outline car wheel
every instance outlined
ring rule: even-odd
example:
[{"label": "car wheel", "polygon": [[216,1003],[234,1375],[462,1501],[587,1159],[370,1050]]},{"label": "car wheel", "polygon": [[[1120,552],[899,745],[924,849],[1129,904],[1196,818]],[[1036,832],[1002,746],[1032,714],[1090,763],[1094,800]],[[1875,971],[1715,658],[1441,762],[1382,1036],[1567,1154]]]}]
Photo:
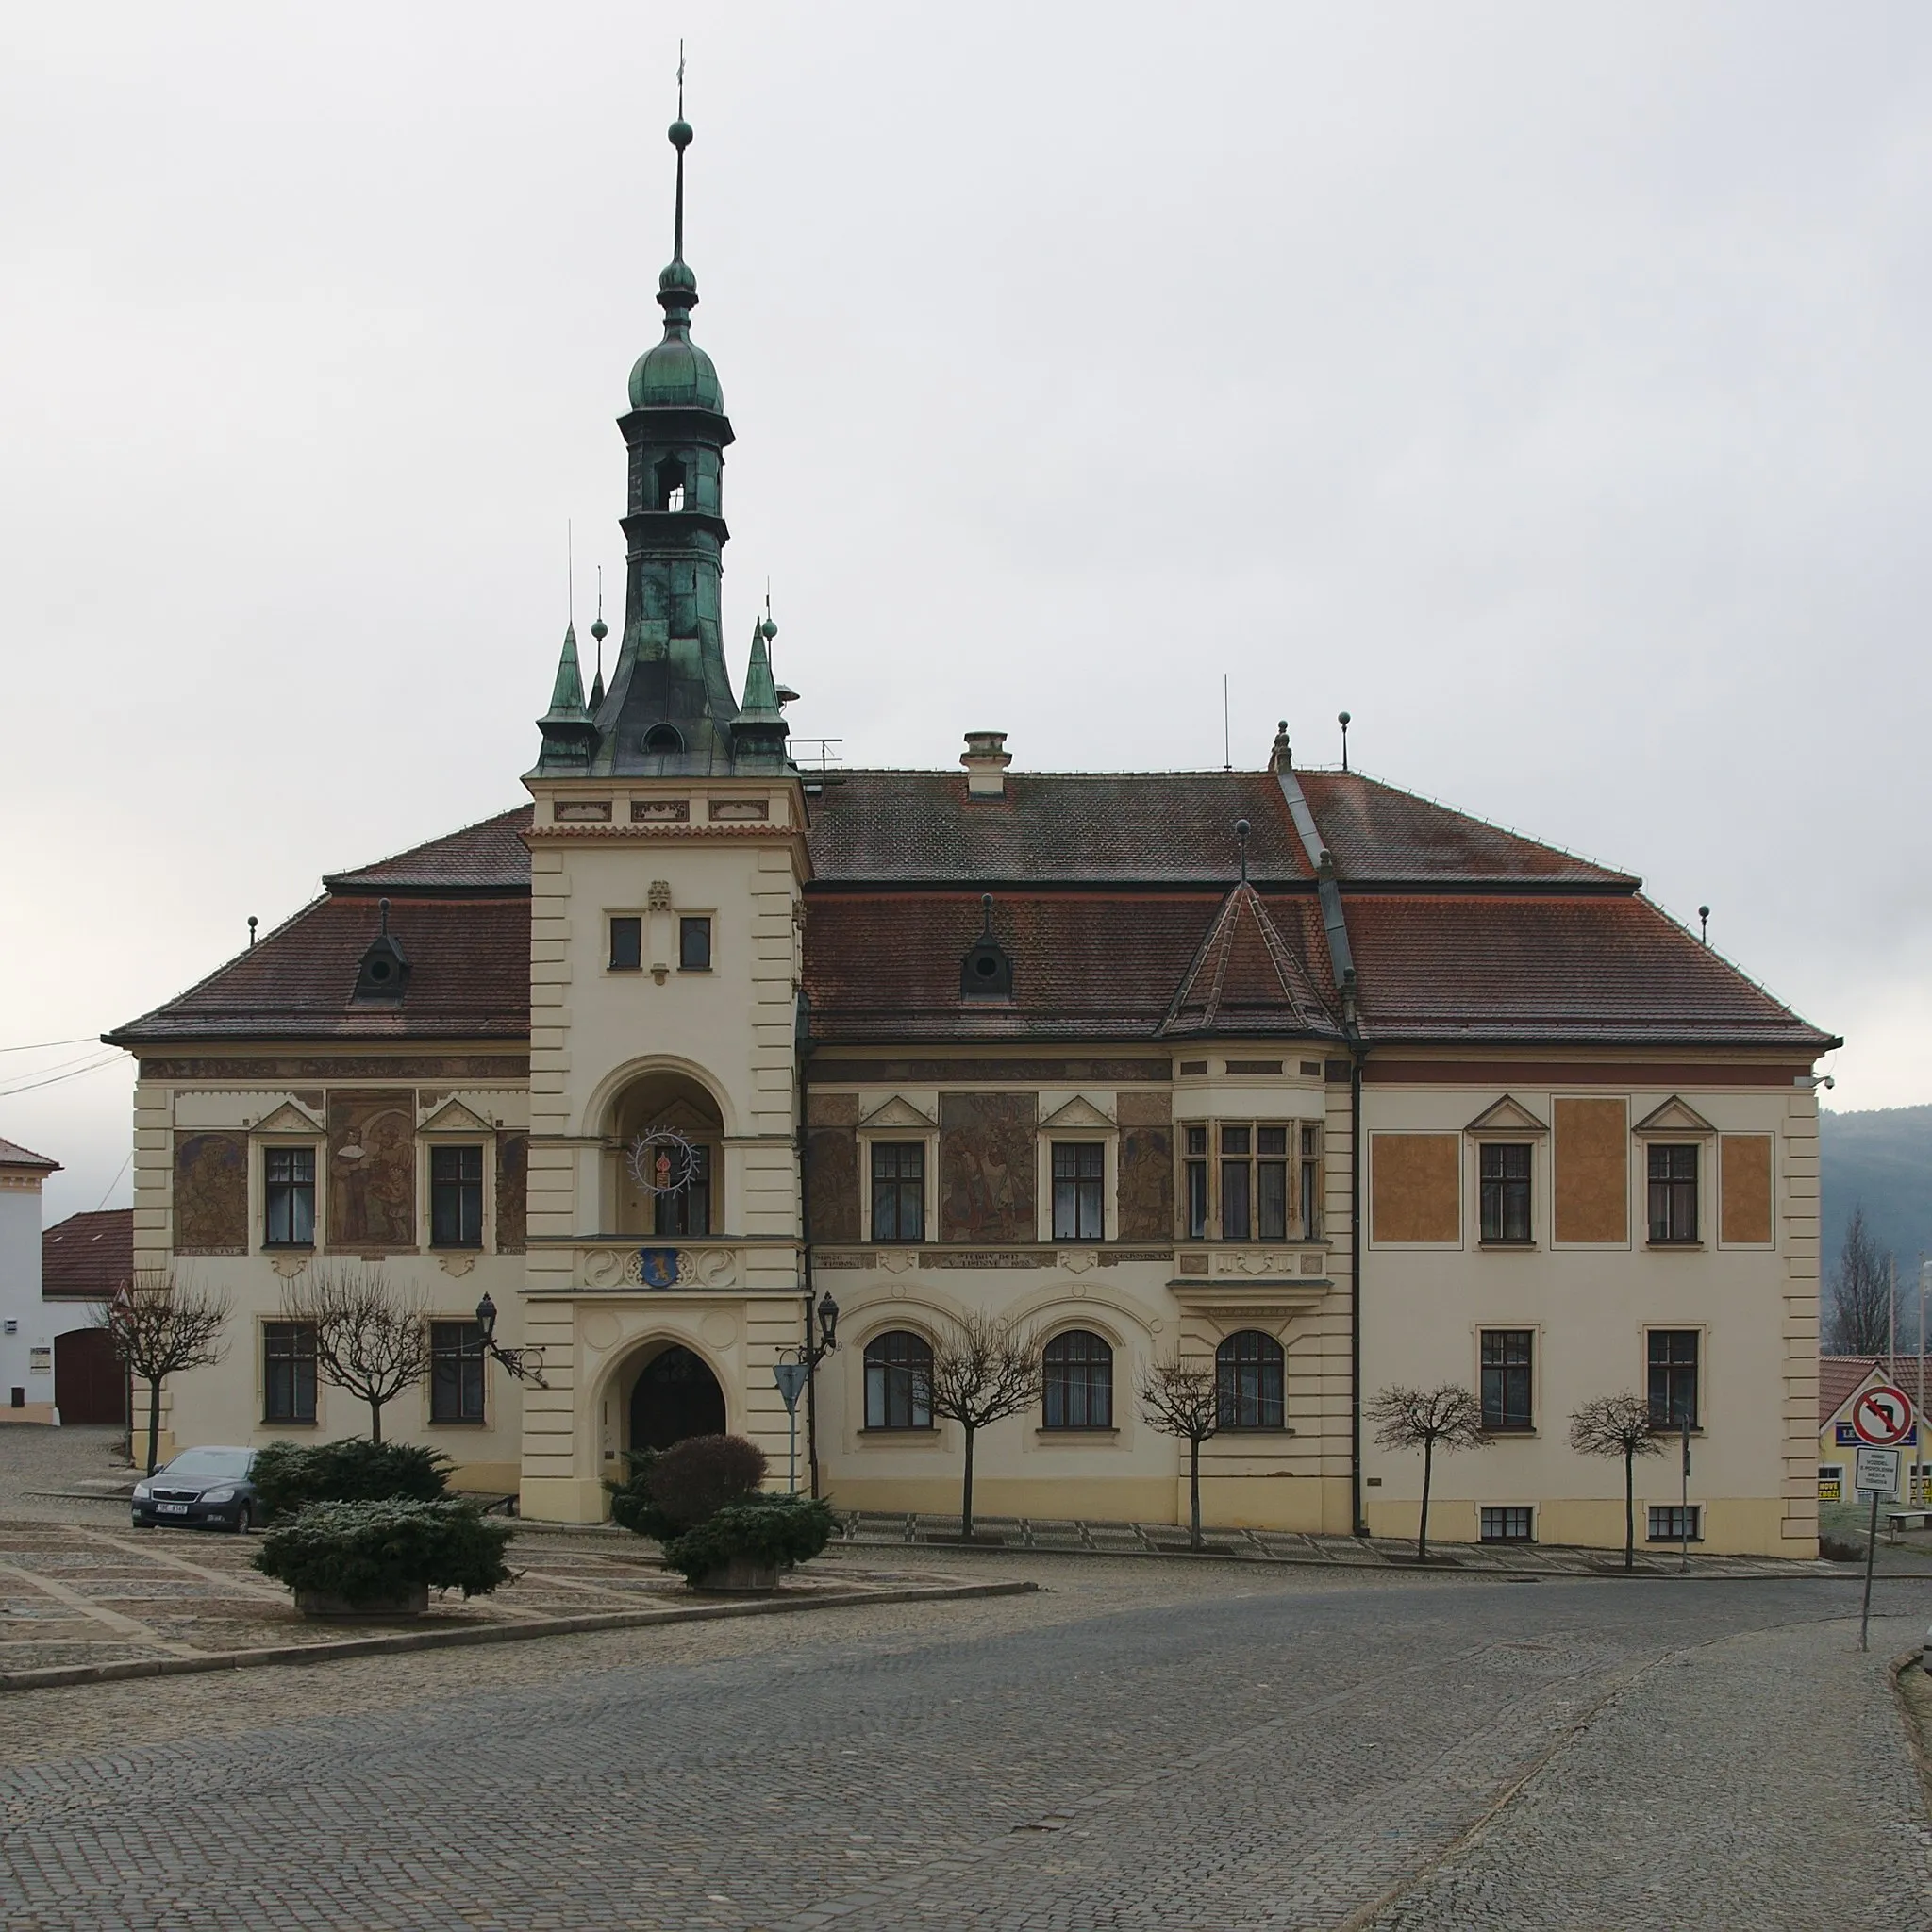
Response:
[{"label": "car wheel", "polygon": [[234,1533],[241,1535],[247,1534],[252,1525],[252,1516],[249,1505],[244,1503],[239,1507],[233,1526]]},{"label": "car wheel", "polygon": [[152,1529],[155,1525],[153,1521],[136,1515],[131,1518],[131,1527],[138,1529]]}]

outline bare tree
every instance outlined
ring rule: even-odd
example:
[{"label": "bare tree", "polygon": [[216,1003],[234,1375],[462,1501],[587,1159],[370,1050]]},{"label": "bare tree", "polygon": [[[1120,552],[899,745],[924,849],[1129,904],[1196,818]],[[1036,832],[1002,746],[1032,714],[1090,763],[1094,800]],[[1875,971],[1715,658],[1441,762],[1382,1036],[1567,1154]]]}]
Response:
[{"label": "bare tree", "polygon": [[1634,1570],[1634,1460],[1641,1456],[1657,1456],[1663,1452],[1656,1435],[1649,1403],[1642,1394],[1627,1391],[1591,1399],[1572,1414],[1570,1421],[1570,1444],[1580,1455],[1607,1457],[1621,1457],[1624,1465],[1626,1529],[1624,1561],[1626,1571]]},{"label": "bare tree", "polygon": [[1191,1510],[1191,1549],[1198,1551],[1203,1547],[1200,1487],[1200,1445],[1218,1432],[1220,1422],[1217,1375],[1212,1365],[1183,1362],[1177,1357],[1154,1361],[1140,1376],[1136,1391],[1143,1418],[1156,1431],[1188,1441],[1190,1453]]},{"label": "bare tree", "polygon": [[1856,1204],[1848,1220],[1840,1257],[1828,1278],[1827,1353],[1873,1357],[1886,1353],[1890,1345],[1890,1254],[1882,1248],[1870,1230],[1861,1202]]},{"label": "bare tree", "polygon": [[92,1325],[107,1331],[114,1356],[131,1378],[144,1382],[149,1390],[146,1472],[151,1476],[158,1467],[161,1389],[166,1376],[218,1363],[227,1353],[223,1334],[231,1307],[226,1295],[183,1285],[168,1270],[137,1270],[110,1301],[92,1305]]},{"label": "bare tree", "polygon": [[431,1366],[428,1309],[417,1295],[393,1287],[379,1263],[343,1266],[315,1263],[283,1287],[283,1307],[286,1319],[310,1326],[314,1334],[317,1373],[329,1385],[342,1389],[369,1407],[372,1441],[382,1441],[382,1409],[392,1398],[422,1381]]},{"label": "bare tree", "polygon": [[1417,1546],[1417,1562],[1427,1561],[1427,1531],[1434,1456],[1440,1448],[1443,1453],[1487,1446],[1489,1440],[1483,1429],[1480,1405],[1473,1392],[1461,1385],[1446,1384],[1426,1391],[1394,1385],[1381,1390],[1367,1407],[1367,1418],[1377,1424],[1376,1441],[1387,1448],[1423,1449],[1424,1463]]},{"label": "bare tree", "polygon": [[974,1442],[977,1431],[994,1422],[1024,1412],[1040,1398],[1043,1379],[1040,1353],[1032,1336],[1023,1333],[1010,1319],[975,1309],[960,1320],[948,1322],[934,1341],[930,1373],[918,1372],[931,1414],[957,1422],[965,1435],[961,1536],[972,1539]]}]

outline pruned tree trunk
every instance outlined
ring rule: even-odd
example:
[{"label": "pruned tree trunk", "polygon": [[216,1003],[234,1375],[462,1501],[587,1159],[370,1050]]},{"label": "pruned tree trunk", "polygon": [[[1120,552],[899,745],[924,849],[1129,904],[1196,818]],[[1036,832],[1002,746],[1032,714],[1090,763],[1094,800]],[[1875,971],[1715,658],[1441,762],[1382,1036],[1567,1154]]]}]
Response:
[{"label": "pruned tree trunk", "polygon": [[971,1541],[974,1532],[974,1457],[975,1430],[969,1425],[963,1427],[964,1444],[964,1467],[962,1495],[962,1518],[961,1536],[962,1541]]},{"label": "pruned tree trunk", "polygon": [[1627,1450],[1624,1457],[1625,1472],[1625,1513],[1626,1521],[1625,1561],[1624,1565],[1626,1572],[1634,1572],[1634,1450]]},{"label": "pruned tree trunk", "polygon": [[1427,1559],[1427,1533],[1431,1486],[1434,1441],[1432,1438],[1424,1441],[1424,1474],[1422,1491],[1417,1552],[1418,1564],[1425,1563]]},{"label": "pruned tree trunk", "polygon": [[378,1444],[382,1441],[381,1415],[383,1404],[372,1397],[369,1402],[371,1416],[371,1429],[370,1433],[372,1443]]},{"label": "pruned tree trunk", "polygon": [[161,1385],[161,1377],[147,1377],[150,1401],[150,1410],[147,1428],[146,1474],[151,1476],[157,1472],[158,1458],[159,1410]]},{"label": "pruned tree trunk", "polygon": [[1203,1541],[1199,1463],[1200,1441],[1196,1438],[1190,1441],[1191,1461],[1191,1549],[1197,1552],[1202,1548]]}]

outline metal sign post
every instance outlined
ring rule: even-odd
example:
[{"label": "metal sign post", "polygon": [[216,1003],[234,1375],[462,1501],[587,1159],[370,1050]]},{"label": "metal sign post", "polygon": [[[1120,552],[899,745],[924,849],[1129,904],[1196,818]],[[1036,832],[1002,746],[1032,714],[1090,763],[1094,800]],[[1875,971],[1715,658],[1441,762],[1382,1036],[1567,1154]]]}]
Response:
[{"label": "metal sign post", "polygon": [[1690,1470],[1690,1414],[1687,1405],[1681,1416],[1682,1452],[1680,1525],[1680,1573],[1688,1574],[1690,1532],[1689,1491]]},{"label": "metal sign post", "polygon": [[1858,1495],[1870,1498],[1870,1516],[1860,1629],[1860,1651],[1868,1650],[1869,1619],[1876,1544],[1876,1527],[1880,1500],[1895,1493],[1899,1475],[1900,1453],[1896,1448],[1861,1447],[1857,1453],[1856,1479]]},{"label": "metal sign post", "polygon": [[796,1403],[808,1377],[808,1370],[802,1362],[781,1361],[774,1365],[774,1380],[788,1411],[789,1441],[788,1449],[788,1488],[790,1493],[796,1495]]}]

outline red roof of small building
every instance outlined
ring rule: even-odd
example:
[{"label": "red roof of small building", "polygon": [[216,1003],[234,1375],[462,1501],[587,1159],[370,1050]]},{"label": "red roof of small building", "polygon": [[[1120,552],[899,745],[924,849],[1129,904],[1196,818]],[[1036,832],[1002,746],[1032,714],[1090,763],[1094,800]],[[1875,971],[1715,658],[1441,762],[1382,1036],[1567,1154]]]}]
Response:
[{"label": "red roof of small building", "polygon": [[77,1213],[45,1229],[42,1234],[42,1297],[99,1301],[108,1300],[132,1274],[133,1214],[131,1208]]},{"label": "red roof of small building", "polygon": [[[1819,1356],[1819,1417],[1821,1429],[1833,1419],[1840,1409],[1876,1369],[1883,1375],[1889,1363],[1884,1356]],[[1920,1386],[1918,1358],[1910,1355],[1893,1358],[1891,1374],[1898,1387],[1916,1402]],[[1924,1382],[1928,1402],[1932,1405],[1932,1355],[1924,1362]]]}]

